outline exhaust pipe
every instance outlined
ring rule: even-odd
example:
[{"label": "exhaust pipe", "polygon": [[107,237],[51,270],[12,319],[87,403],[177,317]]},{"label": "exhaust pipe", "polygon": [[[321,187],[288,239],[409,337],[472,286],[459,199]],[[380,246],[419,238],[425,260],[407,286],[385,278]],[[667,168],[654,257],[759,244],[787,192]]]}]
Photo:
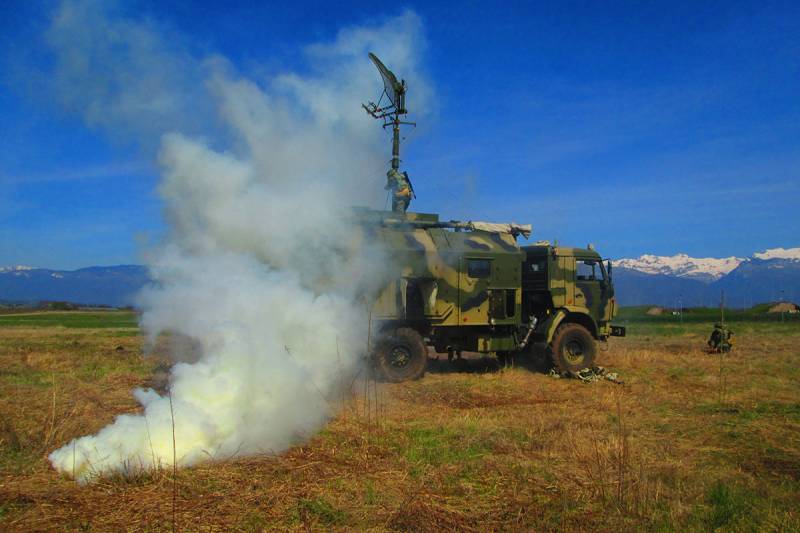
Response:
[{"label": "exhaust pipe", "polygon": [[522,351],[527,345],[533,332],[535,329],[538,322],[537,318],[534,316],[530,316],[530,326],[525,336],[521,342],[516,347],[517,351]]}]

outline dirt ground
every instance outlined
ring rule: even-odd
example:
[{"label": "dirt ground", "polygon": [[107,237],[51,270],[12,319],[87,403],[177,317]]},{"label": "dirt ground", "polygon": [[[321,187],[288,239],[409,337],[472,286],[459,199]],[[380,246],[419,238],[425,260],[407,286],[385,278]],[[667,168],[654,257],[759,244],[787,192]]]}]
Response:
[{"label": "dirt ground", "polygon": [[157,471],[129,479],[114,477],[83,487],[53,471],[45,456],[76,436],[96,432],[119,414],[138,409],[130,391],[136,386],[163,386],[166,375],[159,356],[142,356],[142,339],[134,327],[0,326],[0,531],[266,531],[270,530],[463,531],[783,531],[800,530],[800,326],[793,324],[739,324],[734,352],[725,358],[701,352],[709,325],[648,327],[623,339],[613,339],[597,362],[618,374],[625,384],[557,379],[524,366],[500,367],[493,359],[475,358],[453,365],[442,359],[432,361],[424,379],[397,385],[358,381],[348,396],[336,399],[341,412],[320,432],[284,453],[209,463],[177,471]]}]

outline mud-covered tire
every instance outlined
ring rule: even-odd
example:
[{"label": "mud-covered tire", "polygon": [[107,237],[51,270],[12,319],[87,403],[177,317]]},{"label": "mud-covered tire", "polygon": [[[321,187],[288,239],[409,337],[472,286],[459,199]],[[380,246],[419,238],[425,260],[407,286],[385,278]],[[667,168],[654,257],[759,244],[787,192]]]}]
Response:
[{"label": "mud-covered tire", "polygon": [[596,353],[596,342],[588,330],[582,325],[575,323],[569,323],[559,326],[555,333],[550,350],[553,366],[561,372],[577,372],[585,368],[591,368],[594,364]]},{"label": "mud-covered tire", "polygon": [[387,332],[378,340],[374,356],[375,366],[378,376],[386,381],[397,383],[421,378],[425,372],[427,364],[427,351],[422,335],[410,328],[400,328]]}]

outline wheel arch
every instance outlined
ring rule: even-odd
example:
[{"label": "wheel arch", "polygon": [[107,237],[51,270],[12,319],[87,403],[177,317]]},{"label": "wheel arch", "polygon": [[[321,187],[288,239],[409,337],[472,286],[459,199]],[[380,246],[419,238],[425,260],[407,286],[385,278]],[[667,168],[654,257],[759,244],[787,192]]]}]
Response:
[{"label": "wheel arch", "polygon": [[551,344],[557,330],[560,325],[568,323],[576,323],[586,328],[594,339],[598,339],[598,330],[596,322],[587,313],[571,311],[563,308],[557,311],[546,326],[546,340],[547,344]]},{"label": "wheel arch", "polygon": [[421,337],[426,338],[430,337],[433,332],[433,328],[429,321],[423,320],[400,320],[394,319],[390,320],[372,320],[370,343],[380,338],[381,335],[391,334],[391,332],[397,329],[404,328],[410,329],[416,331]]},{"label": "wheel arch", "polygon": [[594,339],[598,339],[598,328],[596,322],[592,318],[592,317],[584,313],[569,312],[561,323],[576,323],[581,325],[587,329]]}]

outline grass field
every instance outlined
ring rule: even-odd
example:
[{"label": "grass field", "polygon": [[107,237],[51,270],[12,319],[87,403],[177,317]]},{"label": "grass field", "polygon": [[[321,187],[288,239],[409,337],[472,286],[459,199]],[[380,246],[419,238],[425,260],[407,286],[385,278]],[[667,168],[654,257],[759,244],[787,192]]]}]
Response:
[{"label": "grass field", "polygon": [[0,327],[13,326],[25,326],[38,328],[51,327],[96,329],[119,328],[137,329],[137,317],[135,313],[130,311],[111,311],[89,312],[61,311],[48,311],[40,312],[32,311],[30,312],[23,312],[0,314]]},{"label": "grass field", "polygon": [[630,330],[628,338],[613,340],[597,362],[618,373],[625,384],[558,379],[524,368],[500,368],[490,359],[475,359],[454,367],[445,361],[432,361],[428,375],[416,382],[365,388],[363,381],[341,403],[341,412],[320,434],[278,456],[267,455],[207,464],[172,472],[156,472],[131,479],[113,478],[82,487],[52,471],[45,455],[74,437],[97,431],[119,414],[137,410],[130,389],[151,383],[160,359],[141,355],[142,342],[132,313],[53,313],[0,316],[0,530],[153,531],[257,531],[267,530],[540,531],[800,531],[800,321],[730,319],[737,338],[733,353],[723,358],[701,352],[714,317],[679,322],[672,317],[653,319],[632,311],[620,317]]}]

